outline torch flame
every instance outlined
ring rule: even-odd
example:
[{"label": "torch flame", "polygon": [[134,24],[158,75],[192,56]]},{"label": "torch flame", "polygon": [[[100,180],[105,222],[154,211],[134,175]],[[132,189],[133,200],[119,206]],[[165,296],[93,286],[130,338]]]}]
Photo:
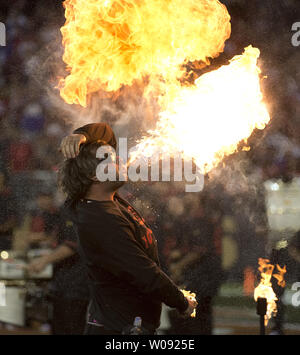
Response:
[{"label": "torch flame", "polygon": [[273,274],[274,269],[274,265],[272,265],[268,259],[259,258],[258,264],[260,265],[258,269],[261,274],[261,279],[259,285],[255,288],[254,293],[254,298],[256,302],[258,298],[267,298],[267,312],[265,316],[265,325],[267,325],[269,320],[272,316],[276,316],[277,312],[277,306],[276,302],[278,299],[276,296],[272,287],[271,279],[273,275],[278,281],[278,286],[285,287],[284,275],[286,272],[286,265],[282,268],[278,265],[276,265],[279,274]]},{"label": "torch flame", "polygon": [[[182,289],[181,291],[184,295],[184,296],[189,298],[194,301],[196,301],[196,294],[191,292],[191,291],[186,290]],[[191,317],[195,318],[196,316],[196,310],[195,308],[191,315]]]},{"label": "torch flame", "polygon": [[273,278],[274,276],[278,281],[278,285],[282,287],[283,288],[285,287],[286,283],[284,279],[284,275],[286,272],[286,267],[285,265],[282,269],[278,263],[276,266],[279,273],[277,274],[273,274]]}]

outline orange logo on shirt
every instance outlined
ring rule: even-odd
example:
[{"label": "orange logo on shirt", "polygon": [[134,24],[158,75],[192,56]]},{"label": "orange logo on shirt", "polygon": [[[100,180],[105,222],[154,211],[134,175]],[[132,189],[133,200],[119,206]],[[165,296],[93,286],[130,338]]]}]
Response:
[{"label": "orange logo on shirt", "polygon": [[145,225],[145,220],[138,215],[133,209],[131,206],[128,206],[128,209],[132,215],[135,220],[146,229],[146,236],[143,236],[142,239],[144,240],[146,248],[148,249],[149,247],[153,242],[153,235],[152,230]]}]

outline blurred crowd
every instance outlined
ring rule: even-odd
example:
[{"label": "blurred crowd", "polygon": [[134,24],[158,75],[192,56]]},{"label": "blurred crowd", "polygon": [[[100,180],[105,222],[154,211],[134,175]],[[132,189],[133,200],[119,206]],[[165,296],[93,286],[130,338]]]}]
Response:
[{"label": "blurred crowd", "polygon": [[[129,185],[123,192],[142,212],[152,225],[157,234],[163,267],[172,275],[176,282],[196,290],[203,300],[202,304],[210,305],[225,277],[243,281],[248,266],[256,270],[258,257],[265,256],[267,241],[267,220],[262,182],[276,177],[288,181],[300,175],[300,47],[293,47],[291,42],[293,22],[300,21],[299,0],[274,1],[270,0],[224,0],[232,17],[232,35],[226,44],[225,51],[213,64],[217,65],[239,54],[249,43],[261,49],[261,67],[267,78],[263,82],[264,95],[273,120],[264,131],[255,131],[250,140],[251,151],[239,153],[225,160],[226,167],[206,176],[205,187],[202,193],[185,193],[182,185],[173,183],[158,183]],[[61,1],[46,1],[12,0],[0,5],[0,21],[6,24],[7,45],[0,48],[0,249],[25,248],[38,242],[51,247],[55,246],[55,217],[63,201],[63,196],[56,188],[56,170],[62,158],[58,150],[60,139],[71,131],[58,108],[52,105],[49,95],[51,72],[47,73],[47,51],[53,42],[60,43],[59,29],[64,21]]]}]

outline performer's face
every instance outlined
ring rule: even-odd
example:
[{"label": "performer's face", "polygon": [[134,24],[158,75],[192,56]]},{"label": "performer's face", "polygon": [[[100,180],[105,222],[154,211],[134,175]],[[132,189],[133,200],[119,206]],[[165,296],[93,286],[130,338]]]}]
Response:
[{"label": "performer's face", "polygon": [[116,173],[112,176],[113,180],[105,181],[99,181],[99,180],[96,176],[93,178],[94,184],[104,184],[101,186],[105,186],[105,190],[112,192],[115,192],[127,182],[127,164],[122,162],[120,158],[114,155],[112,155],[108,161],[106,158],[106,167],[108,171],[112,171]]}]

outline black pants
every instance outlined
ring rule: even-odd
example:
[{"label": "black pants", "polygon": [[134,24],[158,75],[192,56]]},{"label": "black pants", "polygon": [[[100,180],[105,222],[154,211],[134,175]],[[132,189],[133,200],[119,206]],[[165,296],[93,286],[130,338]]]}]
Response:
[{"label": "black pants", "polygon": [[53,308],[52,331],[52,335],[83,335],[85,329],[87,314],[88,301],[84,300],[70,299],[58,298],[53,299]]}]

